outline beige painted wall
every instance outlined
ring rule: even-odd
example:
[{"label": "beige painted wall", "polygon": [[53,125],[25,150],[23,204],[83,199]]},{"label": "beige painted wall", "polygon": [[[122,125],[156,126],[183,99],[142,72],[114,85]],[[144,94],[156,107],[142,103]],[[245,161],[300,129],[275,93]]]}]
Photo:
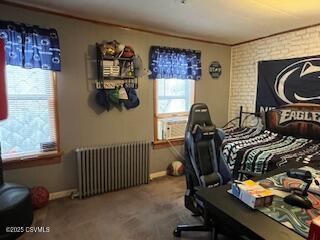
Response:
[{"label": "beige painted wall", "polygon": [[[203,78],[196,83],[196,101],[208,103],[214,121],[219,127],[227,121],[228,103],[230,60],[230,47],[202,43],[123,29],[76,20],[7,6],[0,4],[0,18],[4,20],[10,20],[56,28],[59,32],[62,57],[62,72],[58,73],[58,101],[59,105],[61,146],[64,153],[62,164],[5,171],[5,180],[25,184],[30,186],[43,185],[53,192],[77,187],[77,177],[75,156],[73,149],[79,146],[105,144],[138,140],[153,140],[153,81],[144,77],[139,80],[139,88],[138,92],[141,104],[138,108],[129,111],[125,110],[121,112],[115,109],[110,112],[99,113],[92,100],[92,94],[93,90],[90,83],[95,79],[96,66],[94,61],[95,53],[94,46],[96,42],[115,39],[132,46],[141,57],[146,68],[148,63],[148,52],[151,45],[158,45],[185,48],[200,49],[202,54]],[[155,172],[165,170],[169,162],[176,158],[168,148],[157,150],[152,150],[151,161],[151,172]],[[208,73],[208,66],[212,60],[219,60],[223,69],[222,76],[217,80],[211,79]]]}]

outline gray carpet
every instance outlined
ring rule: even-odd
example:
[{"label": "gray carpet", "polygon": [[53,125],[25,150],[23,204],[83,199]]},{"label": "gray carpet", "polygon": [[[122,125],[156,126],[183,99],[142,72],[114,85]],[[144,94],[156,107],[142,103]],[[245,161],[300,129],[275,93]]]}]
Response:
[{"label": "gray carpet", "polygon": [[[184,177],[168,177],[155,179],[150,184],[105,194],[81,200],[72,200],[67,198],[51,201],[45,208],[35,211],[34,226],[41,226],[50,227],[50,233],[27,233],[18,239],[46,240],[57,239],[61,240],[65,239],[90,240],[156,240],[175,239],[171,233],[177,224],[184,224],[201,223],[199,218],[192,217],[190,212],[184,207],[184,202],[183,197],[185,190],[185,181]],[[182,234],[181,240],[193,239],[196,240],[210,240],[210,233],[189,232]]]}]

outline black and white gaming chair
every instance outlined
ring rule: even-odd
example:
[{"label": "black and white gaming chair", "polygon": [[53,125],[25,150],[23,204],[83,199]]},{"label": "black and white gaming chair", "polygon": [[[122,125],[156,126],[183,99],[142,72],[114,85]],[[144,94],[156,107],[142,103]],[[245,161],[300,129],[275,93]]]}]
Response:
[{"label": "black and white gaming chair", "polygon": [[207,105],[206,104],[200,103],[196,103],[191,108],[185,134],[185,161],[187,190],[185,194],[185,206],[195,215],[199,215],[203,217],[204,221],[204,225],[178,225],[174,231],[174,236],[180,237],[182,231],[212,231],[213,224],[211,218],[207,215],[203,204],[197,197],[195,193],[201,188],[206,187],[216,187],[228,183],[231,179],[231,173],[224,159],[220,148],[224,135],[223,131],[219,129],[212,123]]}]

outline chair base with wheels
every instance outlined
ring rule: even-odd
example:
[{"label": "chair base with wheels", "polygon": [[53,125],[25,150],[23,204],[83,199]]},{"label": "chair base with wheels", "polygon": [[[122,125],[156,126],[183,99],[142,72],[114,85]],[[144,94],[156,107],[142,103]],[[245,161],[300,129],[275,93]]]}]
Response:
[{"label": "chair base with wheels", "polygon": [[200,209],[201,208],[197,208],[197,204],[201,204],[202,206],[202,203],[197,201],[190,192],[192,191],[188,190],[187,190],[185,194],[185,198],[184,199],[186,208],[190,210],[192,212],[192,216],[197,217],[201,217],[205,220],[203,224],[197,224],[191,225],[183,224],[179,225],[174,229],[173,234],[176,237],[181,237],[181,232],[212,232],[213,227],[213,223],[212,221],[207,215],[204,211],[204,208]]}]

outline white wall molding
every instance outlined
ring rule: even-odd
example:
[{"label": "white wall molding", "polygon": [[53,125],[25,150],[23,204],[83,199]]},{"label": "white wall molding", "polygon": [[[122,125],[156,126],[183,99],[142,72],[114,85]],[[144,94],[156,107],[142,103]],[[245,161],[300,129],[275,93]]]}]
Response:
[{"label": "white wall molding", "polygon": [[50,201],[53,200],[66,197],[71,197],[72,194],[78,191],[76,190],[78,189],[70,189],[66,190],[58,192],[54,192],[49,194],[49,199]]},{"label": "white wall molding", "polygon": [[[78,189],[69,189],[64,191],[54,192],[49,194],[49,199],[50,201],[53,200],[66,197],[72,197],[75,192],[76,194],[77,190]],[[162,177],[167,175],[166,171],[161,171],[153,173],[152,173],[148,176],[150,176],[150,180],[153,180],[157,178]]]},{"label": "white wall molding", "polygon": [[151,173],[150,176],[150,180],[152,180],[156,178],[162,177],[167,175],[167,172],[165,171],[158,171],[160,172]]}]

